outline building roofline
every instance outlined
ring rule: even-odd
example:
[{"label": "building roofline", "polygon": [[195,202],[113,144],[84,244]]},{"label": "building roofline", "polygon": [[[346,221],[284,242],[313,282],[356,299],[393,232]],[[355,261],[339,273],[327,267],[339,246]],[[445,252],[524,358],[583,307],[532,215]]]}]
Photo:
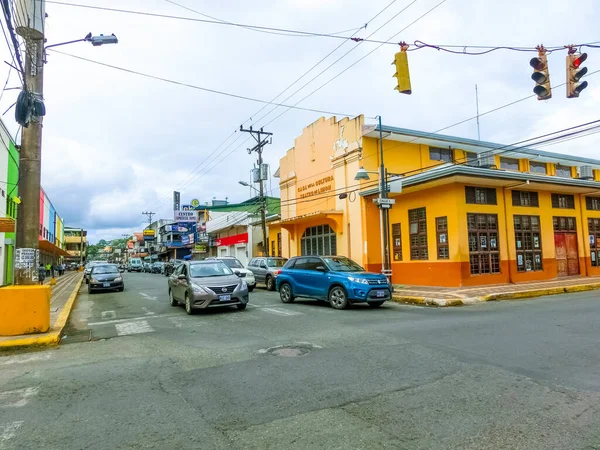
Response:
[{"label": "building roofline", "polygon": [[[435,133],[424,132],[415,130],[386,125],[382,125],[381,129],[382,133],[399,134],[414,137],[418,139],[424,139],[442,141],[450,144],[465,145],[473,147],[480,147],[486,150],[501,149],[506,152],[516,152],[533,156],[554,159],[562,159],[574,162],[600,166],[600,160],[591,158],[569,155],[560,153],[550,152],[525,147],[506,145],[485,141]],[[370,125],[364,135],[366,135],[374,131],[379,132],[379,125]]]},{"label": "building roofline", "polygon": [[[389,190],[394,192],[394,183],[401,183],[403,188],[421,184],[438,179],[459,175],[474,176],[479,177],[519,181],[528,182],[526,181],[548,184],[556,184],[565,186],[584,187],[600,191],[600,182],[592,180],[586,180],[575,178],[566,178],[540,174],[509,171],[477,167],[461,164],[452,164],[429,170],[425,172],[407,177],[398,177],[394,178],[388,182]],[[379,188],[374,188],[360,192],[361,196],[375,195],[379,193]]]}]

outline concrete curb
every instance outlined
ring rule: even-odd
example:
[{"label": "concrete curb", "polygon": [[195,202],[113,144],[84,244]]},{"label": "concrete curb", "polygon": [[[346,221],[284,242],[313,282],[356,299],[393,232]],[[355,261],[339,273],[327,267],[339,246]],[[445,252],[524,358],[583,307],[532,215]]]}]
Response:
[{"label": "concrete curb", "polygon": [[577,292],[581,292],[600,289],[600,283],[591,283],[587,284],[528,290],[530,291],[519,291],[493,294],[489,294],[481,297],[466,297],[462,299],[438,299],[429,297],[425,297],[398,295],[393,295],[393,301],[400,303],[406,303],[423,306],[446,307],[470,305],[480,303],[491,301],[513,300],[533,298],[552,295]]},{"label": "concrete curb", "polygon": [[65,326],[73,307],[83,281],[83,276],[79,281],[69,297],[57,319],[51,327],[51,331],[38,335],[33,335],[26,337],[22,337],[9,340],[0,341],[0,349],[5,350],[5,349],[14,348],[36,346],[48,346],[57,345],[60,343],[62,331]]}]

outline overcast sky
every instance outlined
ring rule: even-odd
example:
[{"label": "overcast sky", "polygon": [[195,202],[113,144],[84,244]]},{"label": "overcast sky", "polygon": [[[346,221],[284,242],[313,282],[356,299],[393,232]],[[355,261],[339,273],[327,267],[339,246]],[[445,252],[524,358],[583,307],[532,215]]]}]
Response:
[{"label": "overcast sky", "polygon": [[[273,132],[273,143],[265,148],[265,158],[273,171],[304,127],[324,114],[292,110],[266,125],[286,110],[264,105],[157,81],[48,51],[45,73],[46,117],[44,121],[42,185],[67,225],[88,228],[92,242],[141,229],[145,220],[142,211],[157,211],[155,218],[172,218],[172,190],[180,190],[183,204],[196,197],[203,203],[215,197],[237,203],[252,196],[237,180],[248,180],[255,158],[245,151],[253,145],[249,137],[238,132],[225,141],[243,123]],[[48,45],[85,36],[88,32],[118,35],[119,44],[95,48],[84,42],[57,48],[64,52],[172,80],[269,101],[343,41],[319,37],[286,36],[235,27],[47,4],[46,36]],[[297,106],[352,115],[382,116],[384,124],[432,132],[475,115],[475,83],[478,87],[481,113],[532,94],[530,61],[531,53],[500,51],[483,56],[453,55],[426,48],[409,54],[413,95],[397,94],[391,63],[397,47],[385,44]],[[448,0],[393,39],[441,44],[511,46],[559,45],[600,41],[600,3],[596,0],[577,1],[579,17],[571,19],[574,9],[565,1],[525,2],[521,0]],[[285,0],[229,1],[177,0],[180,4],[225,21],[326,33],[360,28],[392,0]],[[578,99],[566,99],[564,86],[554,90],[551,101],[527,100],[481,117],[481,139],[506,144],[600,118],[600,73],[587,78],[590,85]],[[277,100],[292,105],[374,49],[378,44],[348,42]],[[408,5],[406,9],[371,38],[387,41],[442,0],[398,0],[356,36],[366,37]],[[198,18],[204,17],[162,0],[72,0],[84,4]],[[600,134],[549,146],[543,150],[600,158]],[[553,85],[565,82],[565,51],[549,55],[550,75]],[[477,138],[475,120],[443,131],[452,135]],[[587,49],[589,72],[600,69],[600,49]],[[284,99],[352,48],[351,52],[290,99]],[[2,113],[15,101],[17,91],[6,91],[0,103]],[[2,118],[13,133],[17,130],[12,110]],[[8,65],[0,65],[0,83],[8,76]],[[1,60],[10,60],[6,44],[0,46]],[[276,179],[267,185],[279,196]],[[18,84],[13,70],[8,87]]]}]

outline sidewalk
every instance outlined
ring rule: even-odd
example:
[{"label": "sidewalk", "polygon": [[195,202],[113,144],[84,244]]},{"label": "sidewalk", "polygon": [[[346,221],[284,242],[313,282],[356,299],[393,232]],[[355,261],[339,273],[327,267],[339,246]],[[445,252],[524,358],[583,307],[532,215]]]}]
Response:
[{"label": "sidewalk", "polygon": [[[14,336],[0,336],[0,350],[4,350],[10,348],[32,346],[55,345],[60,342],[61,333],[67,321],[74,304],[80,287],[83,280],[83,274],[79,272],[67,272],[61,277],[56,277],[56,285],[52,287],[51,301],[50,306],[50,329],[45,333]],[[49,278],[45,283],[49,284]]]},{"label": "sidewalk", "polygon": [[409,303],[430,306],[459,306],[497,300],[519,299],[566,293],[600,289],[600,277],[571,277],[561,279],[546,281],[524,283],[493,285],[455,288],[407,285],[396,289],[393,295],[393,300],[400,303]]}]

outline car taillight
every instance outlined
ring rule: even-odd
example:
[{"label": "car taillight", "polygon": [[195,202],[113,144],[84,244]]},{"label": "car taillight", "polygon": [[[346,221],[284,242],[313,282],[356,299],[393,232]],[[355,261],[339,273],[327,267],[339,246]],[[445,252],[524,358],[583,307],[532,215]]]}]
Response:
[{"label": "car taillight", "polygon": [[281,270],[277,270],[273,273],[276,274],[280,274],[281,272]]}]

